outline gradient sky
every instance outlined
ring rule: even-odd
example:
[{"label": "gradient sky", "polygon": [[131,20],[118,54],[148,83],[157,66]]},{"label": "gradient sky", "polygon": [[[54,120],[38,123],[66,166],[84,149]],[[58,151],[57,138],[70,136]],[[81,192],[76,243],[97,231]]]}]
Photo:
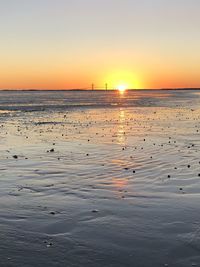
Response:
[{"label": "gradient sky", "polygon": [[0,0],[0,88],[30,88],[53,89],[76,88],[89,88],[92,82],[97,87],[103,87],[106,82],[110,88],[123,84],[130,88],[196,87],[200,87],[200,0],[195,0]]}]

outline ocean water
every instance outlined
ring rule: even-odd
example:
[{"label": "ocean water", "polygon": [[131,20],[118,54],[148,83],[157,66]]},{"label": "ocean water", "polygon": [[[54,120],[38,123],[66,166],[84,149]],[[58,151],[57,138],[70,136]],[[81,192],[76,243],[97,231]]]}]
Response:
[{"label": "ocean water", "polygon": [[190,266],[200,266],[200,215],[199,211],[200,191],[200,91],[182,90],[172,91],[164,90],[162,91],[128,91],[123,94],[118,92],[76,91],[22,91],[0,91],[0,238],[0,266],[22,266],[27,267],[44,266],[109,267]]},{"label": "ocean water", "polygon": [[189,91],[181,90],[176,90],[172,91],[168,90],[139,90],[135,91],[128,91],[122,94],[116,91],[0,91],[0,110],[10,110],[33,111],[48,109],[66,109],[82,107],[88,108],[131,107],[165,106],[173,107],[179,104],[187,105],[188,104],[198,105],[200,96],[198,90]]}]

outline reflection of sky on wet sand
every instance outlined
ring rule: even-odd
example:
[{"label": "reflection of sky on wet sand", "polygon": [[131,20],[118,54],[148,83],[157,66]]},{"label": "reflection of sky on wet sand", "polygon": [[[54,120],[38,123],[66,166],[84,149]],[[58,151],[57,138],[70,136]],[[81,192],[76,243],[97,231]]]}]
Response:
[{"label": "reflection of sky on wet sand", "polygon": [[128,182],[127,178],[122,179],[124,178],[112,178],[113,185],[115,186],[117,190],[124,189],[124,188],[128,183]]},{"label": "reflection of sky on wet sand", "polygon": [[[126,263],[130,258],[131,249],[139,247],[141,253],[141,243],[143,253],[151,258],[153,252],[156,256],[158,245],[163,257],[161,266],[168,261],[163,261],[168,246],[169,251],[177,249],[179,240],[184,243],[188,234],[196,234],[193,221],[199,221],[199,205],[197,200],[200,196],[199,171],[199,154],[200,140],[199,135],[200,111],[199,107],[192,97],[185,101],[183,106],[175,106],[180,102],[180,98],[170,101],[158,101],[156,106],[152,106],[152,99],[140,100],[148,102],[149,106],[128,107],[124,106],[87,108],[38,110],[30,112],[17,111],[10,114],[0,114],[1,123],[0,130],[0,155],[1,185],[0,192],[1,208],[1,221],[0,234],[5,236],[1,241],[3,245],[8,243],[8,248],[17,244],[23,251],[30,247],[28,255],[32,255],[33,248],[29,243],[36,244],[36,251],[44,251],[50,259],[54,253],[54,260],[58,255],[67,254],[71,242],[75,241],[71,248],[77,248],[76,244],[83,244],[84,248],[88,246],[86,253],[90,255],[93,247],[102,252],[99,256],[111,254],[120,262],[122,248]],[[48,250],[46,242],[50,237],[53,244],[52,249]],[[162,247],[158,241],[163,238],[164,231],[172,234],[164,236]],[[135,254],[129,265],[134,267],[135,261]],[[11,242],[7,242],[11,232],[17,234],[12,236]],[[187,225],[187,230],[183,224],[180,235],[180,226],[182,222]],[[71,249],[72,256],[77,258],[77,249],[74,254]],[[67,250],[60,254],[61,246]],[[176,228],[177,218],[181,221]],[[112,254],[118,246],[120,250]],[[24,241],[19,243],[23,235]],[[180,253],[181,261],[184,255]],[[188,226],[192,227],[189,233]],[[168,106],[163,108],[163,103]],[[86,256],[81,250],[81,255]],[[150,266],[148,261],[145,266]],[[12,156],[17,155],[17,159]]]},{"label": "reflection of sky on wet sand", "polygon": [[[57,142],[68,142],[72,141],[77,142],[85,142],[88,144],[100,144],[100,143],[116,145],[120,145],[121,149],[126,146],[137,145],[138,140],[142,140],[147,136],[154,138],[157,134],[157,138],[164,137],[167,133],[171,136],[190,134],[193,130],[189,125],[192,125],[192,121],[185,118],[188,113],[188,109],[174,109],[174,110],[163,108],[149,108],[125,108],[99,109],[92,109],[87,111],[59,112],[50,113],[42,112],[26,113],[26,116],[20,113],[6,117],[4,125],[2,128],[1,138],[4,138],[5,146],[20,146],[25,147],[31,144],[40,144],[42,145]],[[198,120],[198,112],[193,112],[194,120]],[[2,114],[2,120],[5,116],[5,113]],[[185,122],[187,122],[187,128]]]},{"label": "reflection of sky on wet sand", "polygon": [[112,178],[112,182],[113,188],[119,198],[123,198],[124,197],[124,193],[128,192],[127,191],[126,189],[128,185],[128,179],[126,178]]}]

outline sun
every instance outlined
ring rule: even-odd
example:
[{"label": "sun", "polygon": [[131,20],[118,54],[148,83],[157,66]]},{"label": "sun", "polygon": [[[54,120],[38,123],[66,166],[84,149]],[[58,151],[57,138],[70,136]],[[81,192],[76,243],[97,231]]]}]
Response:
[{"label": "sun", "polygon": [[119,85],[117,86],[117,90],[118,90],[123,93],[123,92],[127,90],[127,86],[125,85]]}]

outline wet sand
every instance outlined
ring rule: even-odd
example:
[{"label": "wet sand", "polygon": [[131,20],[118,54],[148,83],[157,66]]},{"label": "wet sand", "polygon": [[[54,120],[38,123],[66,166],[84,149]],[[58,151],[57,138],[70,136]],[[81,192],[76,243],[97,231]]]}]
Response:
[{"label": "wet sand", "polygon": [[123,95],[116,92],[22,92],[0,92],[0,204],[0,256],[0,266],[40,266],[89,266],[93,267],[108,266],[124,267],[175,266],[200,266],[200,214],[199,210],[200,188],[200,91],[165,91],[142,92],[127,92]]}]

